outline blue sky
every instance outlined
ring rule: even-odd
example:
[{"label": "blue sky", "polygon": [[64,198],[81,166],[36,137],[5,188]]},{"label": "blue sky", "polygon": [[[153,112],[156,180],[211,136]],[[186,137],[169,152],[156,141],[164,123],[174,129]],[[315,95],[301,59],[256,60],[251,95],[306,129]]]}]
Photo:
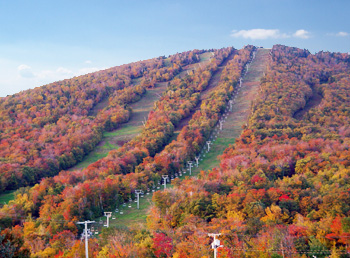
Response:
[{"label": "blue sky", "polygon": [[55,81],[122,64],[194,49],[207,49],[231,46],[238,48],[248,44],[270,48],[276,43],[308,49],[313,53],[318,51],[349,52],[350,42],[350,1],[346,0],[234,0],[210,1],[202,0],[172,1],[138,0],[112,1],[102,0],[96,1],[62,0],[50,1],[34,0],[30,1],[0,0],[0,97]]}]

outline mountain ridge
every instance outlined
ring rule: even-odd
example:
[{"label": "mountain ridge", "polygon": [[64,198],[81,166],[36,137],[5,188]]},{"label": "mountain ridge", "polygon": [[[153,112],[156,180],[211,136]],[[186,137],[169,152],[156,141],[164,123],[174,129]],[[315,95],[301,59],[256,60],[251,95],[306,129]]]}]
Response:
[{"label": "mountain ridge", "polygon": [[[250,45],[240,50],[229,48],[214,51],[214,56],[206,65],[187,72],[181,79],[174,76],[150,113],[141,134],[117,150],[111,152],[108,156],[80,171],[63,171],[53,178],[46,178],[32,188],[22,189],[14,200],[0,210],[0,223],[5,230],[1,233],[8,239],[17,239],[23,243],[17,253],[26,250],[35,256],[52,256],[70,257],[78,254],[83,248],[75,239],[82,230],[73,223],[79,220],[94,219],[115,208],[123,208],[126,201],[135,199],[135,188],[148,193],[162,183],[162,176],[168,176],[174,186],[166,190],[154,192],[146,226],[103,230],[101,239],[89,239],[89,250],[97,257],[112,257],[117,253],[125,257],[207,257],[211,255],[208,233],[219,233],[223,246],[218,250],[221,257],[234,257],[347,257],[350,222],[350,174],[349,87],[350,59],[348,54],[320,52],[314,55],[305,50],[276,44],[269,53],[266,71],[259,71],[264,76],[253,85],[259,94],[254,97],[240,96],[247,103],[253,100],[246,118],[235,116],[243,121],[242,132],[235,142],[227,147],[219,158],[220,166],[211,169],[198,171],[195,177],[182,176],[182,180],[176,179],[189,165],[206,148],[206,141],[216,138],[215,132],[226,113],[249,63],[256,50],[268,52]],[[114,110],[125,108],[125,104],[144,97],[141,85],[122,89],[112,100],[113,108],[108,125],[112,126]],[[227,57],[233,53],[234,57],[225,65],[217,85],[205,99],[203,95],[212,77]],[[307,104],[315,89],[322,97],[321,103],[311,106]],[[174,128],[190,114],[192,119],[175,135]],[[199,58],[189,52],[183,57],[196,63]],[[302,117],[295,119],[295,114],[301,109],[308,110]],[[152,78],[145,78],[144,85],[152,87]],[[256,73],[258,69],[252,64],[248,72]],[[195,110],[202,97],[201,109]],[[79,120],[73,117],[79,125]]]}]

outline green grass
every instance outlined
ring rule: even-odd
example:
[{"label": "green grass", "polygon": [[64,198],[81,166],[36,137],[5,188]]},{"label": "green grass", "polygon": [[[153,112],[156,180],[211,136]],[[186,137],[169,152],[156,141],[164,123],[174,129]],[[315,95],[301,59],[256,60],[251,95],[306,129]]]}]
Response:
[{"label": "green grass", "polygon": [[118,136],[125,135],[133,134],[137,134],[141,132],[142,130],[142,128],[138,126],[124,125],[123,124],[120,128],[114,131],[110,132],[104,132],[103,134],[103,138]]},{"label": "green grass", "polygon": [[202,62],[207,60],[212,57],[212,53],[214,52],[207,52],[200,54],[199,58],[200,56],[200,62]]},{"label": "green grass", "polygon": [[0,204],[6,204],[4,203],[8,204],[9,201],[14,200],[15,197],[14,192],[15,194],[15,190],[11,191],[7,191],[0,195]]},{"label": "green grass", "polygon": [[85,168],[91,164],[107,156],[108,154],[108,152],[100,153],[99,153],[95,151],[92,152],[86,156],[84,158],[81,162],[69,170],[71,170],[80,169]]},{"label": "green grass", "polygon": [[104,132],[102,140],[100,145],[96,147],[93,151],[86,156],[84,158],[81,162],[69,170],[81,169],[85,168],[89,165],[107,156],[110,151],[117,149],[122,146],[112,142],[118,141],[118,139],[122,140],[126,140],[131,137],[132,138],[134,134],[140,133],[142,129],[140,127],[127,125],[123,125],[121,128],[111,132]]},{"label": "green grass", "polygon": [[200,171],[204,170],[208,170],[213,168],[219,165],[220,161],[218,160],[218,156],[223,154],[223,152],[230,144],[234,144],[235,140],[236,139],[231,136],[226,136],[223,134],[222,136],[217,138],[211,145],[210,151],[207,153],[205,152],[202,156],[198,168],[194,167],[192,171],[194,176],[200,172]]},{"label": "green grass", "polygon": [[[112,227],[127,226],[134,226],[140,224],[144,224],[146,223],[147,213],[152,203],[152,192],[148,195],[145,194],[143,198],[140,197],[140,209],[137,209],[137,203],[133,201],[131,204],[132,206],[130,209],[128,206],[129,203],[127,203],[126,208],[122,206],[118,209],[123,211],[123,214],[117,213],[113,211],[112,216],[113,217],[110,220],[110,226]],[[106,217],[102,217],[95,220],[99,222],[101,220],[106,223]],[[114,217],[116,219],[112,219]],[[163,189],[163,187],[160,188]]]},{"label": "green grass", "polygon": [[114,149],[118,149],[119,147],[119,145],[113,144],[109,143],[111,142],[105,141],[105,144],[100,148],[110,150]]}]

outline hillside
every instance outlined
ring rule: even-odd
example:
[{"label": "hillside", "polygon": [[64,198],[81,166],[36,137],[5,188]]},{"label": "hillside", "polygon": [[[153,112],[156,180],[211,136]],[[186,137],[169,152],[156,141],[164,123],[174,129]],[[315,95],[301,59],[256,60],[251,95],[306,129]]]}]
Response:
[{"label": "hillside", "polygon": [[[86,167],[90,164],[97,161],[103,157],[107,156],[109,152],[122,146],[137,135],[141,133],[143,125],[147,118],[149,113],[153,108],[155,103],[162,95],[165,92],[170,81],[163,82],[156,82],[153,88],[148,88],[146,92],[142,98],[134,103],[131,103],[127,106],[132,110],[132,114],[129,120],[121,125],[118,129],[104,133],[100,142],[92,152],[87,155],[84,159],[75,166],[74,166],[69,170],[73,170]],[[193,70],[193,68],[200,65],[204,65],[210,61],[210,57],[212,57],[212,52],[205,52],[198,55],[198,62],[194,64],[184,66],[179,74],[174,77],[184,77],[188,72]],[[187,123],[188,119],[183,119],[175,129],[177,130]],[[98,106],[93,109],[100,109]],[[140,83],[140,78],[136,82]]]},{"label": "hillside", "polygon": [[245,124],[250,114],[250,110],[252,102],[256,97],[259,90],[260,80],[266,70],[270,49],[257,49],[256,55],[249,66],[249,69],[243,77],[242,84],[234,93],[232,111],[227,112],[225,115],[225,122],[223,123],[222,130],[216,129],[215,137],[212,140],[211,150],[204,158],[202,154],[202,160],[199,164],[198,168],[194,167],[194,174],[198,173],[202,170],[206,170],[211,169],[219,165],[219,161],[218,156],[223,154],[224,150],[231,144],[234,144],[235,139],[239,137],[242,131],[242,128]]},{"label": "hillside", "polygon": [[[148,212],[147,224],[131,226],[134,215],[120,223],[112,223],[116,227],[103,230],[99,237],[89,239],[89,252],[95,257],[210,257],[212,253],[208,233],[220,233],[219,239],[223,245],[218,252],[221,257],[348,257],[350,242],[350,155],[349,151],[350,87],[350,58],[348,54],[323,52],[312,54],[305,50],[277,45],[270,50],[247,46],[243,49],[225,48],[217,50],[190,51],[165,58],[159,58],[119,67],[1,99],[0,104],[4,107],[1,128],[3,189],[11,189],[44,179],[33,187],[20,189],[15,199],[1,208],[2,246],[11,246],[19,257],[84,257],[84,246],[78,238],[82,231],[76,221],[97,220],[105,212],[123,208],[127,202],[135,200],[135,188],[149,193],[148,202],[141,201],[141,212]],[[79,155],[79,136],[86,134],[86,139],[94,141],[86,153]],[[189,170],[188,162],[201,155],[200,164],[191,177],[183,172]],[[56,160],[57,168],[48,174],[39,174],[45,171],[45,160],[49,157]],[[155,191],[166,174],[171,180],[171,187],[163,191]],[[43,113],[32,113],[30,103],[31,97],[35,96]],[[81,101],[77,95],[85,96],[92,86],[100,91],[89,91],[88,99]],[[212,140],[211,150],[206,154],[207,140]],[[8,184],[3,178],[21,179]],[[111,78],[119,82],[117,87],[110,83]],[[60,103],[54,104],[54,96],[59,96]],[[17,146],[23,146],[20,151],[12,152]],[[58,171],[76,165],[75,169]],[[48,112],[44,105],[50,106],[52,111]],[[219,123],[224,120],[222,131]],[[230,99],[233,104],[230,112]]]},{"label": "hillside", "polygon": [[55,175],[61,170],[70,168],[79,162],[99,144],[104,132],[115,130],[131,118],[132,110],[129,105],[142,99],[148,89],[156,87],[160,83],[171,79],[182,71],[183,67],[199,61],[199,56],[203,51],[196,50],[173,55],[167,58],[161,57],[112,68],[39,87],[0,99],[0,130],[1,134],[0,151],[0,191],[9,190],[37,183],[42,178]]},{"label": "hillside", "polygon": [[[208,233],[221,233],[220,239],[224,242],[224,247],[220,252],[223,257],[231,257],[235,254],[241,257],[260,257],[264,255],[268,257],[303,257],[307,256],[328,257],[345,257],[348,251],[349,231],[349,164],[348,147],[349,93],[349,55],[333,53],[320,53],[313,55],[304,50],[279,46],[274,46],[266,74],[261,80],[259,97],[255,99],[249,120],[241,135],[232,146],[226,149],[220,160],[220,167],[201,173],[198,179],[189,179],[182,182],[178,188],[159,194],[155,200],[156,207],[149,219],[151,229],[164,232],[163,237],[176,241],[173,246],[179,256],[199,257],[197,253],[204,255],[208,253],[204,245],[197,245],[205,242],[203,234]],[[322,96],[321,104],[311,107],[307,104],[313,102],[313,89]],[[295,120],[294,115],[302,109],[306,110],[304,116]],[[170,201],[163,203],[164,198]]]}]

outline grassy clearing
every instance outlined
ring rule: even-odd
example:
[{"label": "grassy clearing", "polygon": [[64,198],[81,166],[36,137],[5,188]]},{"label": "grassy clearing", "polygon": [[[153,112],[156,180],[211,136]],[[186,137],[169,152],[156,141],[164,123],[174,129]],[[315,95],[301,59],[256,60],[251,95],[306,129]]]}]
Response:
[{"label": "grassy clearing", "polygon": [[81,169],[85,168],[89,165],[107,156],[110,151],[120,148],[125,142],[129,140],[136,135],[141,132],[141,128],[136,126],[132,126],[125,124],[118,129],[114,131],[110,132],[104,132],[103,137],[101,142],[95,149],[95,150],[90,153],[77,165],[69,170]]},{"label": "grassy clearing", "polygon": [[118,129],[114,131],[110,132],[104,132],[103,137],[105,138],[118,136],[122,135],[137,134],[141,132],[142,130],[142,128],[135,126],[133,126],[126,124],[124,125],[123,125]]},{"label": "grassy clearing", "polygon": [[[110,220],[110,227],[123,227],[127,226],[130,227],[137,226],[141,224],[145,224],[146,222],[148,212],[152,204],[152,192],[148,193],[150,194],[145,194],[144,197],[140,197],[140,201],[139,208],[141,209],[137,209],[137,203],[133,201],[131,203],[131,208],[128,207],[129,203],[127,203],[125,207],[120,205],[118,212],[113,211],[112,216]],[[106,217],[103,216],[95,220],[99,223],[102,221],[106,225]],[[166,188],[171,188],[174,186],[168,183]],[[159,190],[163,190],[165,188],[161,185]],[[120,211],[123,211],[123,214],[120,214]]]},{"label": "grassy clearing", "polygon": [[[112,216],[112,218],[110,218],[110,226],[112,227],[135,226],[139,224],[145,224],[146,222],[147,214],[150,207],[152,203],[152,193],[148,194],[150,195],[145,194],[143,198],[141,196],[140,199],[140,209],[137,209],[137,203],[133,201],[131,204],[131,208],[128,207],[128,202],[125,207],[121,206],[120,208],[119,206],[119,212],[117,212],[113,211]],[[103,222],[103,224],[106,224],[106,217],[102,217],[95,220],[99,223]],[[120,214],[120,211],[123,211],[123,214]]]},{"label": "grassy clearing", "polygon": [[145,195],[144,199],[140,197],[140,207],[139,211],[137,208],[137,204],[136,202],[132,202],[132,207],[130,208],[127,206],[122,208],[124,213],[122,216],[119,212],[117,216],[116,214],[116,219],[112,221],[111,225],[114,226],[119,226],[126,225],[131,226],[140,223],[145,223],[146,221],[148,210],[150,207],[152,203],[152,194],[148,194],[150,195]]},{"label": "grassy clearing", "polygon": [[222,154],[225,149],[231,144],[234,144],[235,140],[236,139],[232,137],[222,136],[223,137],[219,137],[214,141],[212,141],[211,147],[209,152],[207,154],[206,152],[202,155],[198,168],[196,166],[193,170],[194,175],[198,174],[201,170],[208,170],[218,166],[220,163],[219,159],[218,161],[218,156]]},{"label": "grassy clearing", "polygon": [[206,61],[210,59],[212,57],[212,53],[214,52],[207,52],[200,54],[199,58],[200,56],[200,62]]},{"label": "grassy clearing", "polygon": [[10,202],[8,201],[14,200],[15,197],[14,192],[15,194],[15,190],[11,191],[7,191],[0,195],[0,204],[7,204]]},{"label": "grassy clearing", "polygon": [[108,152],[103,153],[99,153],[95,151],[93,152],[92,152],[86,156],[84,158],[81,162],[69,170],[73,171],[71,170],[81,169],[85,168],[91,164],[107,156],[108,154]]}]

